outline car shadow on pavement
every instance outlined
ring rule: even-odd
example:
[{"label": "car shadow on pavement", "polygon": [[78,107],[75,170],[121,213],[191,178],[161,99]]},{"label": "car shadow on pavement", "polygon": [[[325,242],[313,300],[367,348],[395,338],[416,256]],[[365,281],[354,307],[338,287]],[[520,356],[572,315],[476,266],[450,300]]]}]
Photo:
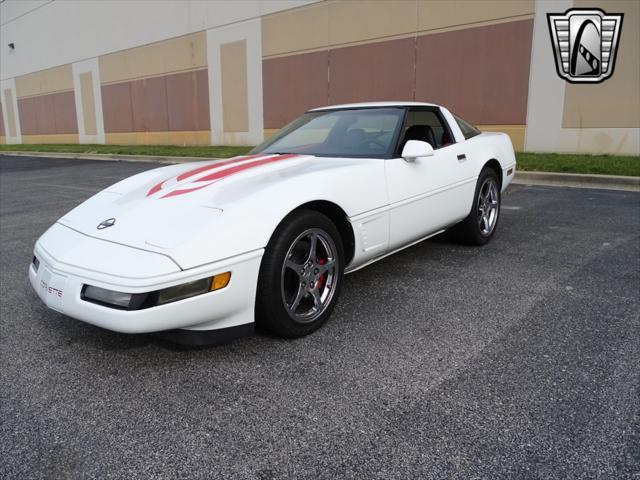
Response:
[{"label": "car shadow on pavement", "polygon": [[256,340],[279,343],[285,340],[267,331],[257,327],[254,334],[221,342],[204,345],[191,345],[177,343],[163,337],[158,333],[148,333],[132,334],[116,332],[102,328],[76,320],[59,313],[45,310],[40,318],[43,323],[47,323],[45,329],[49,330],[55,336],[58,344],[68,346],[75,344],[83,344],[88,347],[104,351],[125,351],[153,347],[172,352],[195,352],[225,347],[243,340],[252,338]]}]

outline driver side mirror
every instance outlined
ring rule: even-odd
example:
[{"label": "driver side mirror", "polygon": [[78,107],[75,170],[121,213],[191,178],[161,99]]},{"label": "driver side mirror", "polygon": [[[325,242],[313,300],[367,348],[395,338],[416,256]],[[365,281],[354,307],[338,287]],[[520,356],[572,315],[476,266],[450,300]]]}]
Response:
[{"label": "driver side mirror", "polygon": [[401,155],[404,160],[408,162],[415,162],[417,158],[432,156],[434,155],[434,150],[432,146],[427,142],[416,140],[408,140],[404,146]]}]

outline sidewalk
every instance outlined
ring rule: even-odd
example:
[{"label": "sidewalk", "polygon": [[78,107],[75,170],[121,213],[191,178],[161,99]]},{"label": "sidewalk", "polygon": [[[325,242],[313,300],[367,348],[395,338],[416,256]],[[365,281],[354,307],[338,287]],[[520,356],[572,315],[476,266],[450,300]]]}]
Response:
[{"label": "sidewalk", "polygon": [[[640,177],[604,175],[576,174],[567,173],[545,172],[517,171],[513,182],[515,184],[572,187],[631,191],[640,192]],[[214,158],[206,157],[149,156],[105,154],[87,154],[24,152],[0,152],[0,156],[4,155],[11,156],[40,157],[93,160],[155,163],[168,164],[185,163],[198,161],[215,160]]]},{"label": "sidewalk", "polygon": [[640,192],[640,177],[605,175],[580,174],[548,172],[517,171],[513,183],[517,184],[551,186],[558,186],[582,188],[588,188],[633,191]]}]

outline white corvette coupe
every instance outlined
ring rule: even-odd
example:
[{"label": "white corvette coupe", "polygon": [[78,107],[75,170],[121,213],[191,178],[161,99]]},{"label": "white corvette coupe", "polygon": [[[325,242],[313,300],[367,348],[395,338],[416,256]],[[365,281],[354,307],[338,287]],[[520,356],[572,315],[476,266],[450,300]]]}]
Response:
[{"label": "white corvette coupe", "polygon": [[255,323],[283,337],[299,337],[313,332],[328,319],[337,301],[344,275],[452,227],[461,240],[482,246],[495,234],[500,212],[501,195],[513,178],[516,158],[508,135],[482,132],[440,106],[425,103],[387,102],[326,107],[309,111],[247,155],[226,160],[167,166],[135,175],[96,194],[57,221],[36,243],[29,275],[32,286],[48,307],[71,317],[118,332],[163,332],[176,342],[196,344],[214,343],[252,332]]}]

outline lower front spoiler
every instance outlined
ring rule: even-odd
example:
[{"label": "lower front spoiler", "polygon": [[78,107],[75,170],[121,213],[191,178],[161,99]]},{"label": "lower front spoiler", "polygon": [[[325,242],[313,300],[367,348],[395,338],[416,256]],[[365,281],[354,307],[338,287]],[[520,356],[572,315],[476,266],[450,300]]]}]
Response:
[{"label": "lower front spoiler", "polygon": [[246,324],[212,330],[187,330],[179,329],[162,331],[154,334],[156,337],[169,342],[187,346],[207,346],[225,344],[239,338],[250,336],[254,335],[254,323],[248,323]]}]

